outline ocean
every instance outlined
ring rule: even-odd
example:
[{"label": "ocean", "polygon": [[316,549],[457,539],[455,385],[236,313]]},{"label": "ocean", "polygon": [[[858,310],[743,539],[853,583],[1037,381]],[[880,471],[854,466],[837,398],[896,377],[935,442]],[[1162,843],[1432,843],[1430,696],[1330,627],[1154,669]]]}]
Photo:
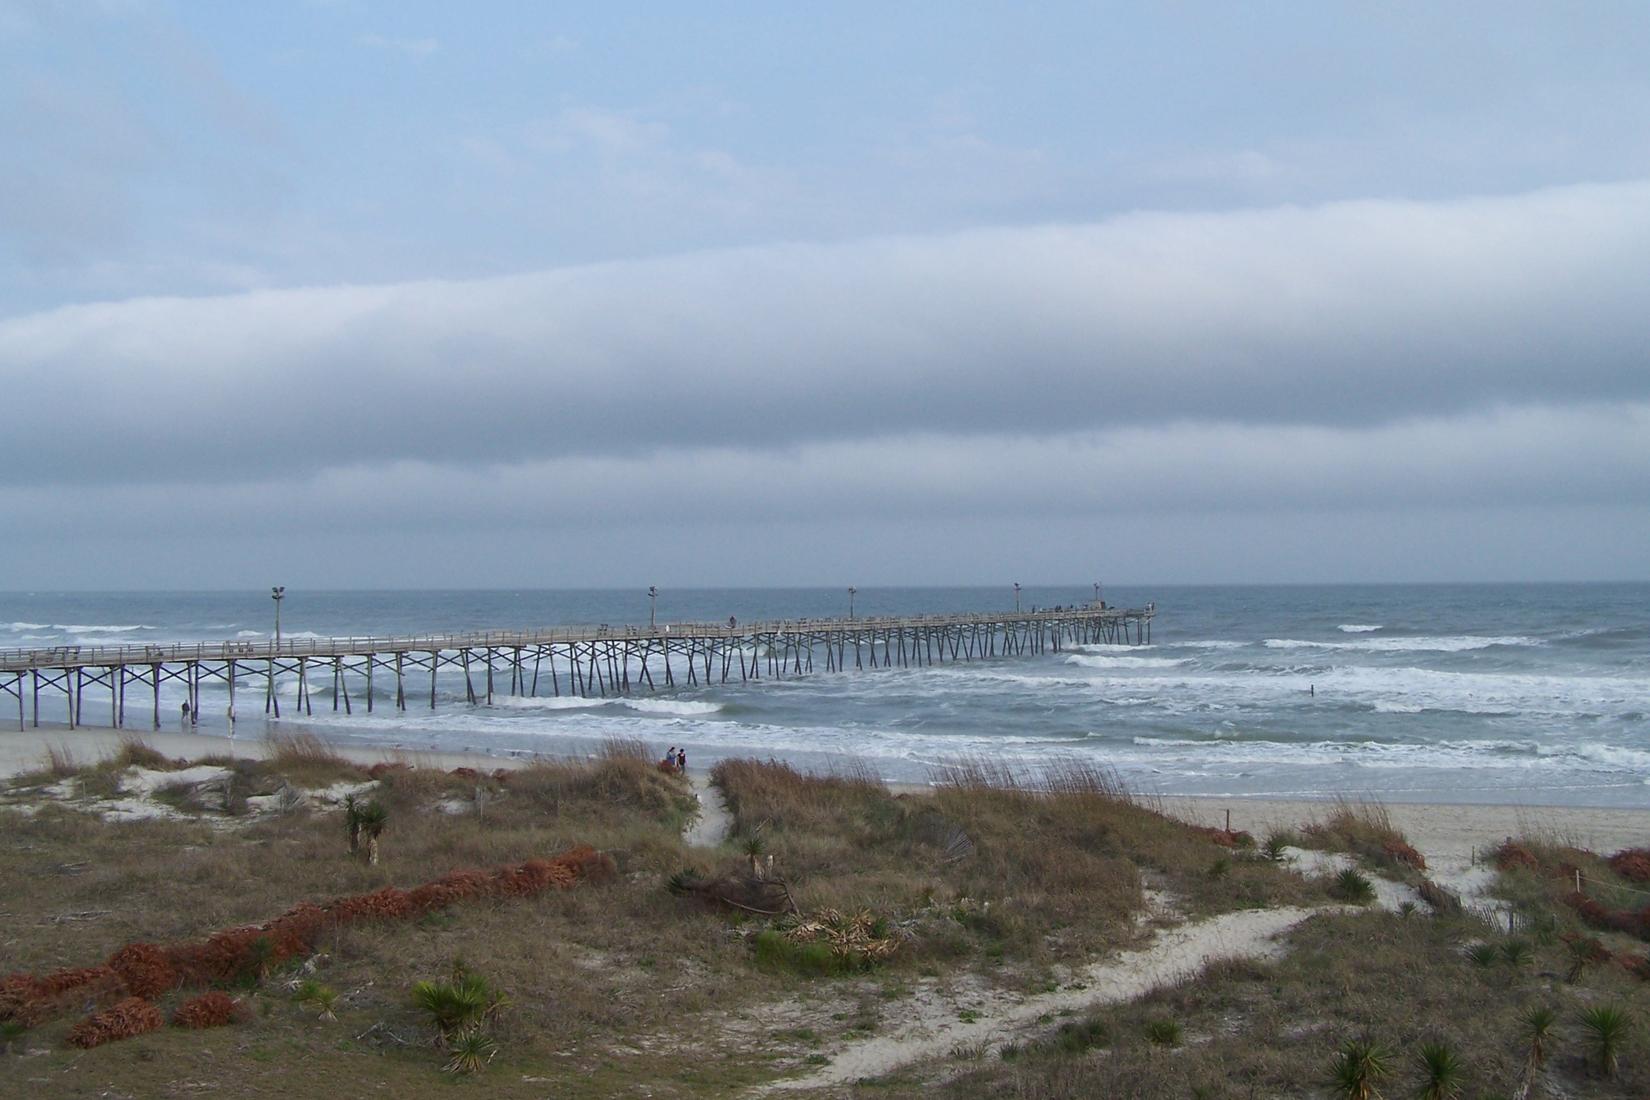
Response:
[{"label": "ocean", "polygon": [[[695,767],[735,754],[773,757],[827,769],[851,757],[891,780],[921,782],[947,762],[983,754],[1022,765],[1068,756],[1115,768],[1132,788],[1146,793],[1311,798],[1370,796],[1390,800],[1650,808],[1650,583],[1560,585],[1106,586],[1102,596],[1115,607],[1157,603],[1151,647],[1089,646],[1060,653],[904,670],[872,670],[600,700],[498,698],[492,707],[465,704],[462,680],[443,682],[433,713],[425,697],[404,713],[334,714],[327,681],[313,686],[313,716],[294,715],[295,684],[284,684],[283,728],[312,728],[334,740],[422,749],[585,753],[614,736],[685,748]],[[621,590],[286,591],[281,632],[288,638],[535,628],[549,625],[647,623],[650,603],[645,588]],[[268,638],[273,632],[273,602],[262,592],[0,593],[0,648]],[[657,600],[658,622],[845,615],[848,592],[834,589],[662,589]],[[1015,593],[1003,588],[859,588],[853,602],[860,615],[1012,609]],[[1094,591],[1083,585],[1025,587],[1019,597],[1026,608],[1085,602]],[[249,674],[238,700],[240,738],[262,733],[262,679]],[[203,692],[204,733],[226,729],[225,701],[219,684]],[[62,695],[42,694],[42,719],[63,722]],[[182,693],[173,683],[161,710],[175,728]],[[107,720],[88,693],[87,714]]]}]

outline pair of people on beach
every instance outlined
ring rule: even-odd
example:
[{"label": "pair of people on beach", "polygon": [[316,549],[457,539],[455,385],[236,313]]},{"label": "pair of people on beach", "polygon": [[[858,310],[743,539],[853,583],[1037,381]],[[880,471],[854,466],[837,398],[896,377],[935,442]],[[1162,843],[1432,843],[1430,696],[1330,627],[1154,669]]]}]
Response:
[{"label": "pair of people on beach", "polygon": [[685,749],[678,749],[673,746],[667,751],[666,757],[661,761],[661,767],[674,770],[678,772],[685,772],[686,762]]}]

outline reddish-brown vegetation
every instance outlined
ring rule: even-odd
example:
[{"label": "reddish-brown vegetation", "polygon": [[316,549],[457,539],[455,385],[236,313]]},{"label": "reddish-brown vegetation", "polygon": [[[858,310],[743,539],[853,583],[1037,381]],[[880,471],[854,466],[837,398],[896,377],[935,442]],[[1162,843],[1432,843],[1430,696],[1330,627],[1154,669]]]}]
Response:
[{"label": "reddish-brown vegetation", "polygon": [[172,1022],[174,1026],[197,1029],[225,1026],[238,1022],[245,1017],[245,1011],[240,1001],[221,991],[210,991],[184,1002],[175,1012]]},{"label": "reddish-brown vegetation", "polygon": [[1650,939],[1650,907],[1640,911],[1611,909],[1583,893],[1571,892],[1563,900],[1591,927]]},{"label": "reddish-brown vegetation", "polygon": [[1535,871],[1540,869],[1540,862],[1533,853],[1523,846],[1509,840],[1501,845],[1494,853],[1495,867],[1502,872],[1517,868],[1523,868]]},{"label": "reddish-brown vegetation", "polygon": [[1389,861],[1406,865],[1417,870],[1424,871],[1427,866],[1424,856],[1404,839],[1388,838],[1383,842],[1382,849]]},{"label": "reddish-brown vegetation", "polygon": [[148,999],[160,996],[178,984],[178,975],[164,949],[154,944],[142,943],[130,943],[110,957],[107,966],[119,975],[132,995]]},{"label": "reddish-brown vegetation", "polygon": [[1214,827],[1198,826],[1192,826],[1193,831],[1220,846],[1230,848],[1249,848],[1254,846],[1254,839],[1250,833],[1243,831],[1231,831]]},{"label": "reddish-brown vegetation", "polygon": [[337,898],[323,904],[302,902],[266,924],[218,931],[204,940],[162,946],[136,942],[119,949],[104,967],[60,971],[40,976],[17,973],[0,982],[0,1019],[32,1025],[64,1011],[74,1003],[121,994],[131,994],[107,1013],[84,1020],[75,1030],[89,1041],[72,1040],[86,1047],[120,1037],[117,1024],[103,1019],[118,1010],[135,1020],[129,1005],[180,987],[196,987],[261,977],[267,968],[312,952],[326,930],[357,922],[407,919],[457,902],[487,898],[523,898],[585,882],[604,882],[616,874],[612,858],[588,846],[579,846],[549,860],[530,860],[489,871],[459,870],[408,891],[389,886],[367,894]]},{"label": "reddish-brown vegetation", "polygon": [[106,966],[57,971],[40,977],[18,972],[0,982],[0,1021],[15,1022],[29,1028],[72,1007],[90,1002],[102,1004],[129,995],[129,991],[118,973]]},{"label": "reddish-brown vegetation", "polygon": [[1636,954],[1627,953],[1616,956],[1616,961],[1624,970],[1643,981],[1650,981],[1650,955]]},{"label": "reddish-brown vegetation", "polygon": [[1650,883],[1650,849],[1637,848],[1622,850],[1609,857],[1608,862],[1611,868],[1619,875],[1631,881],[1642,883]]},{"label": "reddish-brown vegetation", "polygon": [[139,997],[133,996],[123,999],[107,1010],[88,1016],[73,1027],[68,1036],[68,1042],[76,1047],[89,1048],[108,1042],[131,1037],[160,1029],[165,1023],[161,1010],[154,1004]]}]

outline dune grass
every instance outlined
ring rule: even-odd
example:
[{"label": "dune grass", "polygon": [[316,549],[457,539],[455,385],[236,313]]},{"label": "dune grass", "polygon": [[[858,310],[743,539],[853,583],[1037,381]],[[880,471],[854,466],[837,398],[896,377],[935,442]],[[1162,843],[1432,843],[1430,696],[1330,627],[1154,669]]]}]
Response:
[{"label": "dune grass", "polygon": [[[1089,954],[1135,940],[1148,887],[1167,890],[1194,912],[1206,913],[1321,897],[1314,887],[1262,860],[1238,859],[1193,829],[1135,801],[1113,774],[1075,761],[1021,773],[988,761],[962,761],[938,770],[932,791],[895,794],[861,767],[851,765],[813,776],[781,762],[744,759],[719,763],[712,773],[734,819],[734,845],[755,840],[772,856],[802,909],[866,909],[897,918],[923,917],[913,952],[919,957],[976,956],[991,964],[1003,960],[1045,964]],[[1209,874],[1217,860],[1226,860],[1227,873]]]},{"label": "dune grass", "polygon": [[1386,807],[1377,801],[1340,796],[1333,802],[1328,812],[1291,835],[1290,839],[1302,847],[1348,853],[1377,868],[1406,877],[1418,877],[1417,873],[1425,870],[1425,861],[1400,829],[1393,825]]},{"label": "dune grass", "polygon": [[[1279,960],[1213,962],[1202,976],[1160,989],[1138,1002],[1075,1017],[968,1069],[938,1089],[916,1072],[882,1082],[876,1095],[893,1097],[942,1096],[949,1100],[1011,1096],[1034,1100],[1090,1096],[1159,1098],[1335,1095],[1333,1075],[1347,1042],[1367,1042],[1385,1053],[1381,1096],[1419,1096],[1438,1081],[1439,1049],[1450,1054],[1450,1078],[1472,1097],[1512,1096],[1523,1080],[1532,1051],[1527,1020],[1533,1010],[1547,1010],[1564,1021],[1576,1020],[1593,998],[1643,998],[1642,985],[1621,975],[1599,972],[1595,988],[1554,987],[1535,970],[1476,966],[1460,948],[1463,939],[1485,933],[1482,924],[1458,918],[1404,920],[1392,914],[1372,912],[1314,917],[1289,936],[1291,950]],[[1579,1026],[1543,1033],[1541,1085],[1533,1095],[1620,1097],[1645,1095],[1650,1086],[1644,1036],[1626,1027],[1614,1033],[1617,1079],[1603,1079],[1599,1043]],[[1182,1044],[1169,1056],[1152,1036],[1168,1019],[1183,1032]],[[1101,1058],[1088,1053],[1092,1045],[1105,1049]]]}]

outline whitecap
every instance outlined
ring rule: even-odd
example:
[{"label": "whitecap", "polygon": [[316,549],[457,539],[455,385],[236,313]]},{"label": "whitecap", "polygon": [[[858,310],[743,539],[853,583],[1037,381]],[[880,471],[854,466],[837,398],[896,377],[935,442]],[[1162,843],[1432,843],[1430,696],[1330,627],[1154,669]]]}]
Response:
[{"label": "whitecap", "polygon": [[692,717],[720,712],[723,708],[722,704],[712,702],[689,700],[657,699],[640,699],[635,698],[625,700],[625,705],[633,710],[647,714],[671,715],[685,717]]},{"label": "whitecap", "polygon": [[1341,651],[1386,652],[1462,652],[1500,646],[1539,646],[1547,644],[1543,639],[1527,636],[1489,636],[1461,635],[1457,636],[1417,636],[1372,638],[1341,642],[1279,638],[1265,639],[1263,643],[1267,648],[1280,649],[1312,648]]},{"label": "whitecap", "polygon": [[1117,656],[1113,657],[1082,654],[1074,654],[1066,657],[1066,663],[1085,667],[1102,669],[1113,668],[1172,668],[1188,663],[1186,658],[1160,658]]},{"label": "whitecap", "polygon": [[621,700],[611,698],[588,698],[574,695],[564,696],[512,696],[495,694],[493,701],[490,705],[495,708],[527,710],[583,710],[612,705]]},{"label": "whitecap", "polygon": [[113,625],[53,624],[53,628],[75,634],[85,633],[108,634],[128,633],[143,630],[155,630],[160,628],[145,624]]},{"label": "whitecap", "polygon": [[1383,628],[1381,624],[1342,624],[1337,628],[1344,633],[1366,633],[1378,631]]}]

